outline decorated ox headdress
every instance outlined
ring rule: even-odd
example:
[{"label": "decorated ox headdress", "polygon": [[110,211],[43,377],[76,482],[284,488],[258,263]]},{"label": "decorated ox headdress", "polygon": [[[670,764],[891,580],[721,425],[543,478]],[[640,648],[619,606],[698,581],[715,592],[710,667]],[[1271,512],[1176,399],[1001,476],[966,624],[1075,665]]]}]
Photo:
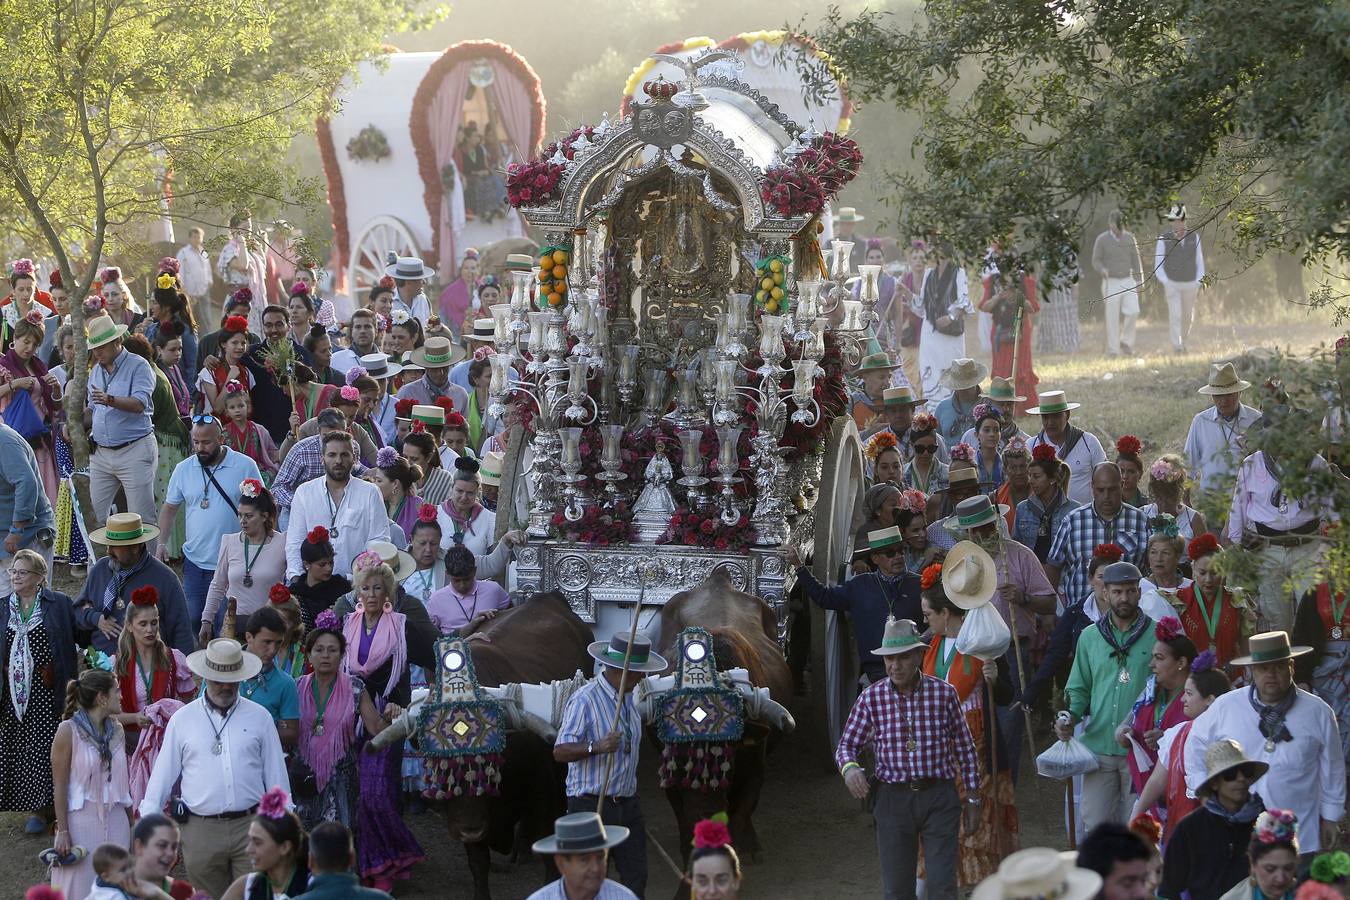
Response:
[{"label": "decorated ox headdress", "polygon": [[507,731],[505,713],[501,704],[487,695],[478,684],[471,654],[463,638],[451,636],[442,638],[436,644],[438,662],[434,688],[421,709],[417,722],[417,731],[427,770],[424,794],[427,798],[441,800],[453,797],[495,795],[499,793]]},{"label": "decorated ox headdress", "polygon": [[678,637],[675,686],[659,698],[656,719],[657,734],[663,746],[659,775],[662,788],[681,787],[704,791],[724,788],[730,785],[733,747],[743,736],[746,718],[744,697],[739,691],[725,683],[717,670],[711,635],[704,628],[692,627],[683,630]]}]

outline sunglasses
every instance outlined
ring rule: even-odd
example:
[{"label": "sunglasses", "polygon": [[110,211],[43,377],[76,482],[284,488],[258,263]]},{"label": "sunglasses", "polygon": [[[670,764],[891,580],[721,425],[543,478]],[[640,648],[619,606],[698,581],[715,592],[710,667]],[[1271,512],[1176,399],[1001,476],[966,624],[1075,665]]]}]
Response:
[{"label": "sunglasses", "polygon": [[209,414],[199,414],[193,416],[191,420],[194,425],[207,424],[211,424],[218,421],[215,417]]},{"label": "sunglasses", "polygon": [[1221,779],[1226,782],[1230,782],[1234,780],[1240,775],[1250,782],[1256,780],[1257,776],[1255,767],[1244,765],[1227,770],[1220,775]]},{"label": "sunglasses", "polygon": [[914,445],[913,449],[916,454],[933,454],[937,452],[937,445]]}]

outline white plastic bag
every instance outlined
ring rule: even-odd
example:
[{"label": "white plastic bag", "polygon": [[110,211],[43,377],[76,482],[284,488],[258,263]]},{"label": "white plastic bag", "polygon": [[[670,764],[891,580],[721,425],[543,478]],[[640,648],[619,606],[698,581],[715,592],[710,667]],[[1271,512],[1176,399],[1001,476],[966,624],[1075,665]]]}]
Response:
[{"label": "white plastic bag", "polygon": [[1096,771],[1099,765],[1095,754],[1075,737],[1068,740],[1057,740],[1045,751],[1037,757],[1036,763],[1038,775],[1059,780],[1066,779]]},{"label": "white plastic bag", "polygon": [[968,656],[974,656],[987,661],[995,659],[1005,654],[1011,641],[1011,633],[1008,626],[992,603],[986,603],[967,612],[955,641],[956,650]]}]

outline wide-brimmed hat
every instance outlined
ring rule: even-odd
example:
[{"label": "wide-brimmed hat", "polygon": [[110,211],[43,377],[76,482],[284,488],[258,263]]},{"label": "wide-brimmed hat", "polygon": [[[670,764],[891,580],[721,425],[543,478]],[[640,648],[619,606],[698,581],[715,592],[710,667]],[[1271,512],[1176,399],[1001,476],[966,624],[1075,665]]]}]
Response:
[{"label": "wide-brimmed hat", "polygon": [[1071,411],[1080,408],[1081,404],[1076,402],[1068,402],[1065,391],[1040,391],[1039,396],[1039,405],[1026,410],[1027,414],[1034,415],[1045,415]]},{"label": "wide-brimmed hat", "polygon": [[1229,362],[1220,364],[1212,364],[1208,382],[1197,390],[1197,394],[1213,396],[1239,393],[1251,387],[1251,383],[1239,377],[1233,364]]},{"label": "wide-brimmed hat", "polygon": [[605,824],[598,813],[592,812],[578,812],[565,815],[555,821],[554,833],[535,842],[532,846],[534,852],[544,854],[583,854],[610,849],[625,841],[630,833],[628,827]]},{"label": "wide-brimmed hat", "polygon": [[503,471],[505,454],[501,452],[489,451],[484,454],[479,471],[480,483],[486,485],[500,485]]},{"label": "wide-brimmed hat", "polygon": [[385,541],[371,541],[365,548],[378,554],[383,562],[390,567],[394,574],[396,581],[401,582],[417,571],[417,564],[410,554],[397,548],[393,543]]},{"label": "wide-brimmed hat", "polygon": [[436,276],[436,270],[425,265],[419,257],[398,257],[395,262],[385,268],[385,274],[391,277],[404,280],[428,279]]},{"label": "wide-brimmed hat", "polygon": [[87,348],[91,350],[123,337],[128,332],[127,325],[117,324],[105,312],[100,314],[86,320],[85,324]]},{"label": "wide-brimmed hat", "polygon": [[1177,203],[1171,206],[1165,217],[1169,221],[1185,220],[1187,216],[1185,204]]},{"label": "wide-brimmed hat", "polygon": [[1291,646],[1288,633],[1284,631],[1271,631],[1251,636],[1248,642],[1248,654],[1231,660],[1231,664],[1237,666],[1246,666],[1287,660],[1312,652],[1313,648],[1306,646]]},{"label": "wide-brimmed hat", "polygon": [[[652,651],[652,644],[650,638],[640,632],[634,637],[627,631],[614,633],[608,641],[598,641],[588,645],[588,653],[599,662],[614,668],[623,668],[625,656],[629,658],[628,669],[633,672],[663,672],[668,666],[667,661],[660,655]],[[629,648],[630,639],[632,648],[630,653]]]},{"label": "wide-brimmed hat", "polygon": [[1012,379],[996,376],[991,379],[990,388],[981,395],[982,399],[1004,402],[1024,402],[1028,397],[1017,395]]},{"label": "wide-brimmed hat", "polygon": [[852,207],[840,207],[838,211],[832,218],[834,222],[853,222],[853,223],[865,221],[865,216],[857,212],[856,208]]},{"label": "wide-brimmed hat", "polygon": [[903,405],[913,406],[921,402],[915,395],[911,387],[907,385],[887,388],[883,391],[883,406]]},{"label": "wide-brimmed hat", "polygon": [[1130,562],[1121,560],[1107,565],[1101,570],[1102,584],[1121,584],[1136,583],[1143,579],[1142,573],[1136,565]]},{"label": "wide-brimmed hat", "polygon": [[263,666],[258,656],[246,650],[232,638],[218,638],[210,641],[205,648],[187,655],[186,663],[191,672],[206,681],[222,683],[235,683],[245,681],[257,675]]},{"label": "wide-brimmed hat", "polygon": [[534,264],[535,255],[529,254],[513,253],[506,256],[504,267],[507,271],[522,271],[527,272],[531,270]]},{"label": "wide-brimmed hat", "polygon": [[446,412],[442,406],[416,404],[412,408],[410,415],[412,421],[422,421],[425,425],[438,426],[444,426],[446,419]]},{"label": "wide-brimmed hat", "polygon": [[130,546],[146,543],[159,537],[159,530],[156,526],[144,524],[140,514],[128,512],[112,514],[106,519],[106,525],[89,532],[89,538],[92,542],[108,546]]},{"label": "wide-brimmed hat", "polygon": [[467,354],[463,347],[452,343],[448,338],[435,336],[427,338],[422,347],[417,348],[410,353],[409,361],[425,369],[434,368],[446,368],[464,359]]},{"label": "wide-brimmed hat", "polygon": [[[980,493],[956,504],[952,515],[943,520],[942,525],[949,530],[966,530],[998,522],[998,516],[1005,516],[1011,507],[1004,504],[994,505],[986,494]],[[956,472],[977,471],[973,469],[960,469]]]},{"label": "wide-brimmed hat", "polygon": [[994,559],[982,548],[970,541],[960,541],[948,552],[942,566],[942,584],[946,597],[959,608],[969,610],[985,605],[991,600],[997,588],[998,575]]},{"label": "wide-brimmed hat", "polygon": [[867,535],[867,542],[866,553],[903,544],[903,534],[898,526],[890,526],[885,528],[869,531]]},{"label": "wide-brimmed hat", "polygon": [[962,484],[969,481],[970,482],[978,483],[979,479],[978,471],[974,465],[949,468],[948,483],[949,487],[955,484]]},{"label": "wide-brimmed hat", "polygon": [[1262,761],[1248,759],[1241,744],[1230,738],[1216,740],[1207,748],[1204,758],[1206,769],[1206,778],[1195,791],[1196,795],[1203,797],[1211,793],[1216,786],[1214,782],[1225,772],[1245,766],[1249,766],[1256,770],[1252,782],[1264,775],[1269,768],[1268,764]]},{"label": "wide-brimmed hat", "polygon": [[982,363],[970,358],[956,358],[943,372],[940,379],[941,384],[951,390],[960,390],[978,387],[988,374],[988,368]]},{"label": "wide-brimmed hat", "polygon": [[466,341],[470,340],[482,343],[492,344],[495,339],[495,321],[490,318],[481,318],[473,320],[473,330],[463,335]]},{"label": "wide-brimmed hat", "polygon": [[1000,864],[996,872],[980,883],[973,891],[970,900],[1025,900],[1029,898],[1053,898],[1057,900],[1089,900],[1101,890],[1103,878],[1096,872],[1076,865],[1076,855],[1073,851],[1063,852],[1047,848],[1029,848],[1009,855]]},{"label": "wide-brimmed hat", "polygon": [[380,352],[359,356],[359,366],[366,370],[366,375],[376,379],[384,379],[392,377],[402,372],[403,366],[390,358],[387,354]]},{"label": "wide-brimmed hat", "polygon": [[889,371],[900,367],[899,363],[893,363],[888,354],[883,352],[871,353],[863,357],[856,372],[879,371]]},{"label": "wide-brimmed hat", "polygon": [[917,650],[926,651],[928,646],[921,640],[916,626],[913,620],[905,619],[897,619],[892,616],[887,619],[885,626],[882,645],[871,652],[877,656],[897,655]]}]

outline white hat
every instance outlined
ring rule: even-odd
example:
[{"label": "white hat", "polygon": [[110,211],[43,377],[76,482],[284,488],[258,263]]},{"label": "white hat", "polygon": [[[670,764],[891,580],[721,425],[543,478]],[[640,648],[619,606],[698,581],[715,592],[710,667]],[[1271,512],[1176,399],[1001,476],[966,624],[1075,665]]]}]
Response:
[{"label": "white hat", "polygon": [[1186,219],[1186,206],[1180,202],[1171,206],[1165,218],[1169,221],[1177,221]]},{"label": "white hat", "polygon": [[1094,871],[1076,866],[1073,852],[1061,852],[1046,848],[1030,848],[1011,854],[1001,862],[996,873],[988,877],[974,889],[970,900],[1024,900],[1028,898],[1053,898],[1057,900],[1089,900],[1101,890],[1102,877]]},{"label": "white hat", "polygon": [[261,660],[254,654],[244,650],[238,642],[230,638],[218,638],[210,641],[205,649],[189,654],[186,661],[191,672],[206,681],[221,683],[235,683],[247,680],[258,674],[262,667]]},{"label": "white hat", "polygon": [[436,270],[426,266],[419,257],[397,257],[394,263],[387,266],[384,271],[388,276],[403,280],[429,279],[435,276]]},{"label": "white hat", "polygon": [[969,610],[985,605],[991,600],[997,588],[998,576],[994,560],[983,548],[970,541],[963,541],[956,544],[948,553],[943,563],[942,582],[946,597],[959,608]]}]

